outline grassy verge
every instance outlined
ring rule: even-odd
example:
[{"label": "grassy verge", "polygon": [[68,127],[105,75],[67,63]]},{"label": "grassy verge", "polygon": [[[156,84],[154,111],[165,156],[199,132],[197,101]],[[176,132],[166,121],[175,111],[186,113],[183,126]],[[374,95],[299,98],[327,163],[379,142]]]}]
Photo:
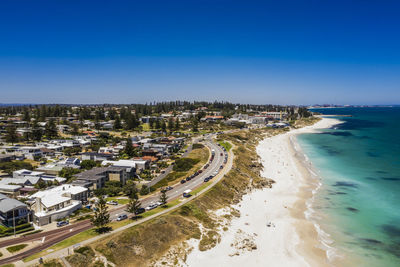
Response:
[{"label": "grassy verge", "polygon": [[[66,248],[73,245],[98,235],[99,234],[92,229],[89,229],[69,238],[66,239],[50,247],[45,250],[38,253],[32,255],[24,259],[23,261],[26,262],[36,259],[45,255],[49,253],[48,251],[55,251]],[[131,219],[120,221],[113,221],[108,225],[114,230],[124,226],[133,222],[133,220]],[[166,209],[162,207],[157,208],[143,213],[139,219],[142,219],[154,215]],[[180,199],[175,199],[167,204],[167,208],[175,206],[181,202]]]},{"label": "grassy verge", "polygon": [[[220,234],[216,230],[223,226],[220,220],[216,219],[211,211],[221,208],[228,207],[234,203],[238,203],[244,194],[253,188],[259,188],[271,186],[272,180],[262,178],[259,174],[262,167],[257,162],[258,157],[255,151],[255,147],[264,134],[263,130],[253,130],[223,136],[222,139],[235,144],[235,159],[233,168],[219,183],[202,195],[190,202],[171,212],[118,233],[100,240],[92,244],[93,248],[102,254],[110,261],[117,265],[142,266],[153,265],[171,246],[178,245],[189,238],[196,238],[200,240],[200,249],[205,250],[214,247],[220,240]],[[193,195],[199,192],[213,181],[201,185],[196,189],[192,191]],[[233,209],[230,216],[239,216]],[[276,134],[282,131],[278,130],[270,134]],[[201,232],[199,225],[202,225],[203,232]]]},{"label": "grassy verge", "polygon": [[10,253],[14,253],[23,249],[29,245],[27,244],[17,244],[19,245],[11,246],[6,248]]},{"label": "grassy verge", "polygon": [[231,151],[229,150],[233,147],[232,146],[229,142],[222,141],[218,141],[218,143],[228,151]]},{"label": "grassy verge", "polygon": [[209,151],[207,147],[203,146],[195,146],[195,147],[189,154],[187,158],[192,159],[196,162],[189,170],[185,171],[173,171],[170,173],[162,180],[153,186],[155,188],[159,188],[174,184],[175,183],[179,180],[191,175],[202,168],[207,162],[209,157]]},{"label": "grassy verge", "polygon": [[[127,265],[132,266],[147,266],[152,265],[172,246],[182,244],[182,242],[191,238],[200,239],[199,249],[203,250],[210,249],[220,241],[220,233],[215,229],[226,228],[219,219],[213,215],[213,211],[222,208],[227,208],[239,202],[244,194],[255,188],[271,187],[273,180],[262,178],[259,174],[262,166],[258,163],[258,156],[255,151],[258,142],[266,136],[271,136],[287,131],[284,129],[259,129],[222,135],[222,139],[235,145],[235,158],[233,168],[219,183],[202,195],[190,202],[173,211],[106,237],[94,242],[90,246],[109,260],[119,266]],[[164,209],[160,207],[142,214],[147,217],[160,212]],[[128,224],[131,220],[111,223],[114,229]],[[231,213],[226,215],[226,219],[235,216],[240,216],[237,211],[231,208]],[[205,183],[191,193],[195,194],[205,188],[208,184]],[[88,259],[83,259],[72,266],[81,266]],[[169,204],[169,207],[179,204],[180,200],[178,199]],[[72,244],[81,242],[75,240]]]},{"label": "grassy verge", "polygon": [[94,237],[98,235],[99,234],[92,229],[89,229],[71,237],[64,240],[38,253],[32,255],[22,260],[26,262],[36,259],[45,255],[49,253],[48,250],[52,251],[56,251],[73,245],[81,242],[90,238]]}]

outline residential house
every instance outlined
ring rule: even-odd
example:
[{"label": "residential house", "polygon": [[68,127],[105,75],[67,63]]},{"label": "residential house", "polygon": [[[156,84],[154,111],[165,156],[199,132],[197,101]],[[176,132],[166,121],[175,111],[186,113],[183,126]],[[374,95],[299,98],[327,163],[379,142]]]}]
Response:
[{"label": "residential house", "polygon": [[263,112],[260,114],[266,115],[268,118],[276,120],[282,120],[287,117],[287,112],[281,112],[283,111],[277,112],[273,111],[269,111],[267,112]]},{"label": "residential house", "polygon": [[33,212],[33,222],[40,226],[47,224],[66,217],[70,215],[75,211],[81,208],[83,203],[87,202],[88,194],[88,189],[84,187],[69,184],[65,184],[52,188],[48,190],[40,191],[30,196],[31,209]]},{"label": "residential house", "polygon": [[104,161],[100,164],[103,166],[108,166],[125,167],[126,169],[126,171],[128,178],[133,178],[136,172],[136,167],[138,163],[138,161],[130,160],[119,160],[117,161]]},{"label": "residential house", "polygon": [[220,121],[224,119],[224,116],[208,115],[206,116],[200,120],[205,121],[211,122]]},{"label": "residential house", "polygon": [[13,184],[0,184],[0,193],[10,196],[15,197],[19,195],[19,192],[22,187],[22,186],[17,185]]},{"label": "residential house", "polygon": [[4,226],[11,227],[15,225],[27,222],[31,221],[30,220],[30,212],[27,205],[15,199],[7,197],[6,195],[0,193],[0,221]]},{"label": "residential house", "polygon": [[0,162],[9,162],[13,160],[15,160],[15,155],[9,154],[0,154]]},{"label": "residential house", "polygon": [[59,177],[52,175],[46,174],[45,172],[39,171],[34,171],[23,169],[12,172],[14,173],[13,174],[13,179],[18,178],[39,178],[43,180],[48,182],[49,181],[53,182],[58,181],[56,182],[62,183],[66,181],[66,179],[61,177]]},{"label": "residential house", "polygon": [[102,188],[105,186],[106,181],[120,181],[123,186],[125,184],[128,177],[126,170],[126,167],[114,166],[110,166],[106,167],[96,167],[94,168],[75,175],[76,180],[71,183],[77,185],[85,186],[91,190],[94,190]]},{"label": "residential house", "polygon": [[32,160],[36,160],[42,157],[42,153],[39,147],[22,146],[4,146],[0,148],[0,153],[2,152],[13,155],[17,158],[23,159],[24,158],[30,159]]},{"label": "residential house", "polygon": [[71,129],[70,126],[66,125],[60,125],[62,124],[58,125],[57,126],[57,130],[62,133],[68,133],[70,130]]},{"label": "residential house", "polygon": [[112,160],[114,156],[111,154],[102,153],[92,152],[86,152],[82,154],[82,160],[92,160],[97,161]]}]

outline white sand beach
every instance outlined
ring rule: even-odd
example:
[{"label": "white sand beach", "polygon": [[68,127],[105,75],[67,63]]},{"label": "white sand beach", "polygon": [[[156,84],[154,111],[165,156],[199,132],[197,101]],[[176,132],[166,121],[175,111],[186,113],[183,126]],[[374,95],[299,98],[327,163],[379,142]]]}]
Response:
[{"label": "white sand beach", "polygon": [[340,122],[330,118],[324,118],[312,126],[290,131],[284,134],[265,139],[259,144],[257,151],[260,156],[264,167],[263,176],[272,179],[276,182],[271,189],[258,190],[246,195],[240,203],[233,207],[239,210],[241,214],[240,218],[234,218],[228,231],[222,233],[221,241],[217,246],[210,250],[202,252],[195,247],[187,257],[186,264],[191,267],[204,266],[325,266],[328,262],[326,251],[322,245],[320,239],[313,222],[306,218],[305,213],[308,208],[306,202],[312,198],[313,192],[318,185],[318,181],[310,176],[308,171],[301,162],[291,140],[293,136],[300,133],[311,132],[319,129],[328,128]]}]

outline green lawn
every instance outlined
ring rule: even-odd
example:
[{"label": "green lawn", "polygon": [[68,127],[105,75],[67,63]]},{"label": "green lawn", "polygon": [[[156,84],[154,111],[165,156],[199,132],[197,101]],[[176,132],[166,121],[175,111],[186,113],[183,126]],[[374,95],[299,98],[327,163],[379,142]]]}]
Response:
[{"label": "green lawn", "polygon": [[49,253],[48,250],[56,251],[73,245],[83,241],[90,238],[94,237],[98,235],[99,234],[93,230],[95,229],[89,229],[87,230],[82,232],[78,234],[68,238],[48,248],[47,249],[23,259],[24,262],[27,262],[36,259],[45,255]]},{"label": "green lawn", "polygon": [[204,189],[211,184],[212,180],[209,181],[204,183],[200,186],[192,191],[191,194],[194,195],[200,192]]},{"label": "green lawn", "polygon": [[29,245],[27,244],[20,244],[18,245],[12,246],[5,248],[11,253],[13,253],[23,249]]},{"label": "green lawn", "polygon": [[228,151],[232,148],[232,146],[229,142],[219,141],[217,142]]},{"label": "green lawn", "polygon": [[149,123],[144,123],[142,124],[141,124],[143,131],[150,131],[151,130],[150,127]]},{"label": "green lawn", "polygon": [[16,265],[12,264],[4,264],[6,265],[1,265],[0,267],[13,267]]},{"label": "green lawn", "polygon": [[[66,239],[36,254],[30,256],[22,260],[26,262],[36,259],[45,255],[49,253],[48,250],[56,251],[73,245],[98,235],[93,229],[89,229],[69,238]],[[141,214],[141,218],[138,221],[163,211],[164,210],[175,206],[181,203],[181,198],[179,198],[167,203],[167,208],[159,207]],[[114,230],[134,222],[132,219],[128,219],[121,221],[114,221],[109,224]],[[201,191],[210,185],[211,181],[203,184],[199,187],[191,192],[193,196]]]}]

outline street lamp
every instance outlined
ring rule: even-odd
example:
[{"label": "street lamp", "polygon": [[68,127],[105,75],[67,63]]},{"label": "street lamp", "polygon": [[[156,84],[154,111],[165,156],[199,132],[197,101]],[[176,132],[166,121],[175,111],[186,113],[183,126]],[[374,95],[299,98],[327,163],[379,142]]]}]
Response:
[{"label": "street lamp", "polygon": [[14,233],[14,237],[16,237],[16,233],[15,220],[15,210],[16,206],[14,206],[13,211],[13,221]]}]

